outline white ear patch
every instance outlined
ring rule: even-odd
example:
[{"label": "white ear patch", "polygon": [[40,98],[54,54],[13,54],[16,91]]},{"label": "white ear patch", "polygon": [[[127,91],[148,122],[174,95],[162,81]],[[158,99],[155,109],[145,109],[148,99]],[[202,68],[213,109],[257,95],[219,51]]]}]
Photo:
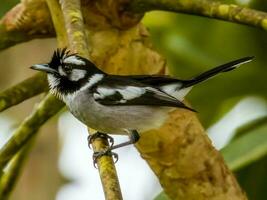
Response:
[{"label": "white ear patch", "polygon": [[84,65],[86,64],[83,60],[82,61],[80,57],[73,55],[74,56],[70,56],[64,59],[63,62],[67,64]]},{"label": "white ear patch", "polygon": [[67,75],[64,70],[63,71],[61,64],[58,68],[58,71],[61,76],[67,76]]},{"label": "white ear patch", "polygon": [[73,69],[71,72],[70,76],[69,74],[69,79],[72,81],[77,81],[85,77],[86,73],[86,71],[81,69]]}]

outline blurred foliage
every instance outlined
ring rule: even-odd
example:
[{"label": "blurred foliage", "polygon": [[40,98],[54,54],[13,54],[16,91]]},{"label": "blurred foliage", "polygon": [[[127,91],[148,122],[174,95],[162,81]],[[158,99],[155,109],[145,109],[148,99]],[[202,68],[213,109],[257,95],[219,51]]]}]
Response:
[{"label": "blurred foliage", "polygon": [[235,171],[261,158],[267,154],[267,123],[262,126],[258,127],[257,127],[248,132],[249,133],[244,134],[236,139],[234,139],[231,143],[221,150],[226,162],[227,162],[230,169]]},{"label": "blurred foliage", "polygon": [[3,0],[1,1],[0,12],[0,17],[1,17],[9,10],[15,5],[21,1],[18,0]]},{"label": "blurred foliage", "polygon": [[170,200],[168,196],[163,192],[159,194],[154,200]]},{"label": "blurred foliage", "polygon": [[255,200],[266,200],[267,198],[266,188],[267,182],[267,172],[266,168],[267,164],[267,156],[264,156],[263,158],[256,162],[243,168],[236,173],[237,178],[243,189],[246,193],[248,197],[248,199]]}]

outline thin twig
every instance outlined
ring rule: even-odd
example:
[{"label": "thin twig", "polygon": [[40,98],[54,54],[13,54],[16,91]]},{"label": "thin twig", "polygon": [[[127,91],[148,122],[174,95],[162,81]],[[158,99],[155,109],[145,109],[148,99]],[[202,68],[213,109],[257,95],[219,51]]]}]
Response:
[{"label": "thin twig", "polygon": [[4,91],[0,93],[0,112],[8,108],[18,104],[25,100],[29,99],[30,98],[43,92],[48,90],[48,86],[45,74],[41,73],[37,73],[37,74],[17,84],[12,87],[7,89]]},{"label": "thin twig", "polygon": [[191,14],[201,16],[218,19],[226,21],[238,23],[256,27],[263,29],[267,32],[267,13],[248,8],[232,4],[225,4],[217,1],[207,0],[129,0],[128,9],[135,12],[145,12],[155,10],[162,10],[174,12],[181,13]]},{"label": "thin twig", "polygon": [[[79,0],[61,0],[62,9],[65,21],[65,25],[67,30],[69,41],[72,50],[88,58],[89,56],[89,51],[87,45],[87,40],[84,27],[80,4]],[[114,162],[112,157],[107,156],[103,156],[97,160],[97,163],[102,184],[105,195],[106,200],[122,200],[122,195],[120,189],[119,183]],[[108,141],[105,139],[95,139],[93,145],[94,151],[101,151],[109,147]],[[91,133],[91,131],[88,132]]]}]

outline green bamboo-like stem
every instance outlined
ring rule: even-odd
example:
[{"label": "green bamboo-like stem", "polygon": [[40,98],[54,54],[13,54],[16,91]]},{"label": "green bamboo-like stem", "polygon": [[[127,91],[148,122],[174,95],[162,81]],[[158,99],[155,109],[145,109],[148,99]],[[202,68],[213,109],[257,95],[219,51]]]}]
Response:
[{"label": "green bamboo-like stem", "polygon": [[37,73],[37,74],[17,84],[10,88],[9,88],[2,92],[0,92],[0,112],[8,108],[18,104],[25,100],[30,98],[43,92],[48,90],[48,87],[45,74],[41,73]]},{"label": "green bamboo-like stem", "polygon": [[1,148],[0,153],[0,170],[3,170],[7,164],[18,151],[35,135],[39,129],[46,121],[57,113],[64,105],[63,103],[50,94],[48,94],[39,104],[32,113],[32,114],[25,119],[15,131],[12,136],[5,145]]},{"label": "green bamboo-like stem", "polygon": [[[65,21],[65,25],[67,32],[69,41],[72,51],[76,52],[85,57],[89,58],[89,52],[87,44],[87,38],[85,34],[85,30],[84,26],[83,17],[81,11],[80,0],[61,0],[62,9]],[[121,200],[122,196],[115,166],[112,157],[107,156],[103,156],[97,160],[97,164],[106,200]],[[96,139],[93,143],[93,147],[94,151],[101,151],[109,147],[108,141],[105,139]],[[91,132],[89,130],[89,135]]]},{"label": "green bamboo-like stem", "polygon": [[218,19],[226,21],[238,23],[252,26],[257,27],[263,29],[267,31],[267,13],[248,8],[232,4],[225,4],[217,1],[207,0],[130,0],[129,2],[128,9],[135,12],[145,12],[155,10],[162,10],[174,12],[181,13],[191,14],[201,16]]},{"label": "green bamboo-like stem", "polygon": [[22,169],[23,166],[27,158],[29,152],[34,142],[34,138],[32,138],[27,145],[26,145],[14,156],[10,162],[10,163],[7,168],[7,171],[3,176],[0,181],[0,199],[3,200],[7,200],[16,184],[19,176],[20,176]]}]

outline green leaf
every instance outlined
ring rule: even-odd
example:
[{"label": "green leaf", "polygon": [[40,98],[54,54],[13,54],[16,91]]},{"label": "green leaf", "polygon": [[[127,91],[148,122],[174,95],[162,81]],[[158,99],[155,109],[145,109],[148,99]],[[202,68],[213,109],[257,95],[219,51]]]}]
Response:
[{"label": "green leaf", "polygon": [[224,158],[228,165],[231,170],[237,170],[254,162],[267,155],[267,125],[266,125],[259,127],[242,136],[241,136],[222,149],[221,152],[223,154]]},{"label": "green leaf", "polygon": [[267,182],[267,178],[266,180],[267,174],[267,156],[265,156],[265,157],[244,168],[243,168],[236,173],[237,178],[239,183],[242,188],[246,193],[248,197],[248,199],[255,200],[266,200],[267,198],[266,188]]},{"label": "green leaf", "polygon": [[18,3],[19,3],[19,0],[3,0],[1,1],[0,12],[0,17],[1,17],[10,9]]},{"label": "green leaf", "polygon": [[154,198],[154,200],[170,200],[170,198],[162,191],[161,193]]}]

